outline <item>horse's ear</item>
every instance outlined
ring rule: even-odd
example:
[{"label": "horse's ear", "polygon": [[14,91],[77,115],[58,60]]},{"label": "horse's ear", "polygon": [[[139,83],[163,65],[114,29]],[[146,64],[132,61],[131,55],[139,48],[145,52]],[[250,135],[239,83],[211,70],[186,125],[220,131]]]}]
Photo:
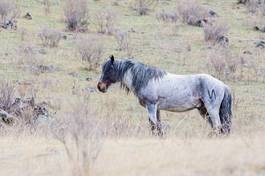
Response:
[{"label": "horse's ear", "polygon": [[112,65],[114,62],[114,56],[112,55],[111,54],[110,58]]}]

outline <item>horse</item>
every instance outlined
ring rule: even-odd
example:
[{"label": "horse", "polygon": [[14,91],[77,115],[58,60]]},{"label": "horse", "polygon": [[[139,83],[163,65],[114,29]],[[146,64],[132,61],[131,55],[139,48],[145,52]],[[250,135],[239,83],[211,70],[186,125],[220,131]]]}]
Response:
[{"label": "horse", "polygon": [[110,85],[115,83],[120,82],[121,88],[123,88],[129,92],[133,92],[138,99],[141,106],[145,107],[147,110],[152,133],[156,135],[163,135],[160,116],[160,110],[164,110],[174,112],[183,112],[197,109],[203,118],[207,119],[213,130],[210,132],[219,135],[227,135],[231,132],[232,118],[232,102],[231,89],[226,84],[210,75],[206,74],[178,75],[170,73],[158,68],[146,65],[131,59],[115,59],[112,54],[102,66],[102,71],[100,79],[98,82],[97,87],[99,91],[105,93],[108,89]]}]

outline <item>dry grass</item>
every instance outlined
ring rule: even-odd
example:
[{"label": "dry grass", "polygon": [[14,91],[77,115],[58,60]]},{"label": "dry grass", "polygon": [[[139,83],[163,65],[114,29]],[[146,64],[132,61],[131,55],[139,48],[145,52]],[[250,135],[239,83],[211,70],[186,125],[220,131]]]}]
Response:
[{"label": "dry grass", "polygon": [[157,0],[134,0],[133,2],[132,9],[136,11],[138,15],[142,16],[143,15],[147,15],[150,10],[152,9],[157,2]]},{"label": "dry grass", "polygon": [[83,100],[82,100],[76,104],[72,111],[65,117],[61,119],[54,123],[52,130],[54,137],[61,142],[65,149],[66,155],[67,153],[67,158],[71,165],[72,175],[77,176],[86,176],[91,174],[91,168],[97,158],[102,146],[103,142],[103,129],[100,125],[100,120],[93,114],[92,110],[87,107],[89,107],[85,100],[87,96],[84,96]]},{"label": "dry grass", "polygon": [[209,18],[214,16],[215,15],[211,15],[210,10],[206,7],[198,3],[197,1],[193,0],[190,0],[186,1],[182,1],[178,3],[177,9],[177,13],[183,22],[189,25],[196,26],[200,26],[202,27],[204,23],[208,23],[209,22]]},{"label": "dry grass", "polygon": [[0,12],[1,20],[0,22],[3,23],[7,21],[8,20],[13,20],[18,17],[19,13],[19,12],[14,1],[10,0],[1,0],[0,3]]},{"label": "dry grass", "polygon": [[[50,13],[45,15],[40,3],[45,0],[16,1],[23,14],[29,12],[33,19],[18,18],[19,31],[0,29],[0,78],[16,84],[11,87],[23,97],[31,97],[31,90],[37,102],[46,102],[51,117],[37,124],[31,123],[35,115],[33,111],[27,110],[16,126],[9,126],[0,120],[0,155],[0,175],[22,176],[31,175],[56,176],[89,175],[175,175],[264,175],[264,142],[265,122],[264,118],[265,70],[264,49],[255,48],[256,39],[264,40],[264,35],[249,28],[246,23],[251,15],[254,19],[258,16],[249,13],[241,6],[235,4],[236,1],[198,0],[196,4],[186,4],[188,1],[178,1],[179,6],[199,6],[206,10],[210,6],[229,27],[229,47],[219,47],[205,44],[203,29],[179,23],[183,18],[177,13],[175,1],[160,0],[148,7],[147,16],[142,16],[128,8],[131,4],[127,1],[115,0],[106,1],[102,0],[88,1],[89,9],[89,26],[87,15],[88,9],[85,5],[86,15],[68,22],[64,13],[68,1],[49,0],[52,4]],[[119,84],[111,86],[107,94],[99,93],[96,88],[97,82],[100,75],[98,67],[112,53],[118,58],[123,58],[127,53],[127,48],[133,48],[133,55],[137,61],[164,69],[172,73],[181,74],[209,73],[219,78],[231,87],[234,97],[232,134],[228,137],[212,138],[207,136],[212,131],[208,123],[202,119],[196,110],[182,113],[161,112],[161,118],[166,135],[162,138],[151,136],[146,109],[140,106],[133,94],[127,94],[119,88]],[[76,28],[65,32],[67,40],[61,40],[58,47],[43,47],[37,35],[43,25],[62,32],[67,26],[71,27],[73,23]],[[116,27],[124,34],[114,35],[104,35],[98,32],[95,15],[108,8],[117,17],[109,31]],[[34,69],[51,65],[60,70],[53,72],[45,72],[36,75]],[[204,10],[202,14],[188,10],[188,18],[194,16],[199,18],[208,16]],[[74,10],[79,1],[71,1],[75,3],[69,7],[69,14],[83,14]],[[171,27],[177,26],[177,34]]]},{"label": "dry grass", "polygon": [[39,32],[38,36],[41,40],[43,46],[48,47],[46,46],[51,47],[56,47],[60,44],[59,43],[62,38],[62,33],[59,31],[54,29],[44,28]]},{"label": "dry grass", "polygon": [[239,63],[236,57],[234,57],[229,49],[225,48],[216,47],[211,51],[210,52],[208,56],[210,69],[212,69],[214,70],[209,72],[212,72],[217,77],[221,79],[230,79],[234,80],[235,79],[235,75],[238,69],[238,67],[240,67]]},{"label": "dry grass", "polygon": [[77,51],[80,56],[82,61],[87,65],[89,71],[90,70],[95,70],[99,67],[99,63],[103,53],[103,47],[102,43],[101,43],[95,39],[91,38],[85,38],[77,40]]},{"label": "dry grass", "polygon": [[113,34],[115,29],[114,28],[116,17],[114,13],[112,11],[108,10],[103,10],[99,12],[98,12],[95,17],[95,24],[98,32],[103,34],[107,34],[109,35]]},{"label": "dry grass", "polygon": [[206,24],[203,26],[204,32],[204,37],[205,41],[209,41],[213,43],[214,44],[219,44],[223,46],[227,46],[229,41],[228,40],[227,36],[228,30],[229,29],[227,25],[223,23],[217,22],[216,22],[212,24]]},{"label": "dry grass", "polygon": [[88,10],[88,1],[86,0],[66,0],[65,3],[64,12],[66,25],[68,30],[73,31],[83,31],[87,30],[88,21],[89,17]]},{"label": "dry grass", "polygon": [[118,46],[118,50],[123,51],[125,51],[127,56],[128,57],[132,57],[133,48],[132,47],[130,35],[128,32],[124,32],[124,31],[117,30],[114,34],[114,36],[117,42]]},{"label": "dry grass", "polygon": [[158,21],[169,22],[174,23],[178,21],[179,19],[179,18],[176,12],[172,11],[168,11],[170,12],[163,10],[157,14],[156,17]]}]

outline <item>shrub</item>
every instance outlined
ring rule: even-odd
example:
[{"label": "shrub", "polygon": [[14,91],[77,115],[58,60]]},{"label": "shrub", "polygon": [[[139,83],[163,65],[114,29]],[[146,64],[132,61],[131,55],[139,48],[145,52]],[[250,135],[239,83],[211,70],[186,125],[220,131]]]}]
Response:
[{"label": "shrub", "polygon": [[133,49],[130,42],[131,42],[130,39],[129,33],[128,32],[124,32],[119,30],[117,30],[114,35],[118,45],[118,49],[121,51],[125,51],[128,57],[131,57],[132,55],[132,51]]},{"label": "shrub", "polygon": [[134,0],[132,8],[136,11],[138,15],[147,15],[148,11],[152,8],[153,5],[154,7],[156,0]]},{"label": "shrub", "polygon": [[53,29],[44,28],[39,32],[38,37],[41,39],[43,46],[56,47],[57,47],[59,43],[62,38],[62,33],[60,31]]},{"label": "shrub", "polygon": [[51,7],[51,3],[50,0],[43,0],[44,11],[47,16],[51,11],[50,12]]},{"label": "shrub", "polygon": [[103,145],[103,129],[101,125],[99,120],[91,110],[87,104],[86,101],[82,100],[77,105],[73,107],[73,110],[69,114],[64,117],[59,119],[52,127],[52,131],[55,138],[62,143],[64,147],[71,166],[72,175],[83,176],[91,174],[91,167],[97,158],[100,152]]},{"label": "shrub", "polygon": [[109,35],[113,34],[114,30],[115,15],[111,11],[103,10],[96,14],[95,18],[95,22],[97,29],[98,32],[104,34],[109,34]]},{"label": "shrub", "polygon": [[208,56],[210,69],[212,69],[211,73],[213,70],[214,75],[221,79],[234,79],[235,77],[236,72],[238,68],[239,63],[237,61],[232,55],[232,54],[229,49],[225,48],[223,48],[217,47],[219,48],[214,48],[209,54]]},{"label": "shrub", "polygon": [[93,70],[97,68],[99,65],[100,58],[102,57],[103,51],[103,46],[102,44],[98,42],[93,39],[89,38],[85,39],[81,39],[77,41],[77,48],[78,52],[81,57],[82,61],[83,61],[88,64],[88,68],[89,70]]},{"label": "shrub", "polygon": [[157,20],[160,21],[166,22],[170,22],[174,23],[177,22],[178,18],[178,16],[176,12],[168,12],[164,10],[161,11],[161,12],[156,15]]},{"label": "shrub", "polygon": [[205,41],[209,41],[214,43],[215,44],[217,43],[223,45],[223,46],[227,46],[229,41],[228,42],[228,38],[226,37],[228,30],[228,29],[227,25],[224,24],[219,22],[215,22],[215,23],[211,25],[212,24],[205,24],[203,28],[204,32],[204,37]]},{"label": "shrub", "polygon": [[265,1],[263,0],[249,0],[245,3],[247,8],[249,12],[254,13],[260,13],[264,15],[265,15]]},{"label": "shrub", "polygon": [[208,23],[210,17],[212,17],[216,16],[216,13],[213,11],[199,4],[195,1],[190,0],[188,1],[180,1],[177,7],[177,12],[182,21],[187,24],[195,26],[199,26],[202,27],[204,23]]},{"label": "shrub", "polygon": [[0,10],[1,22],[4,23],[7,21],[13,21],[19,14],[19,12],[17,8],[16,7],[15,2],[14,2],[11,0],[1,0],[0,3]]},{"label": "shrub", "polygon": [[0,87],[0,109],[5,111],[9,111],[14,101],[14,97],[15,89],[14,85],[13,85],[9,82],[1,82]]},{"label": "shrub", "polygon": [[88,4],[87,0],[66,0],[65,3],[64,12],[67,29],[71,31],[82,31],[87,30],[88,21],[89,17],[88,12],[88,8],[87,4]]}]

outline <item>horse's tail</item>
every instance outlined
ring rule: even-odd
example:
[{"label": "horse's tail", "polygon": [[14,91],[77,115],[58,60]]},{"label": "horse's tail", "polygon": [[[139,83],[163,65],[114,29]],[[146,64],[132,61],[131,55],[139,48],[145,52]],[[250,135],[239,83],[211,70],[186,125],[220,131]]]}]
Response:
[{"label": "horse's tail", "polygon": [[223,99],[220,107],[220,111],[219,114],[222,126],[221,129],[221,133],[224,134],[229,134],[231,130],[232,120],[231,122],[232,114],[232,99],[231,90],[227,87],[226,86]]}]

